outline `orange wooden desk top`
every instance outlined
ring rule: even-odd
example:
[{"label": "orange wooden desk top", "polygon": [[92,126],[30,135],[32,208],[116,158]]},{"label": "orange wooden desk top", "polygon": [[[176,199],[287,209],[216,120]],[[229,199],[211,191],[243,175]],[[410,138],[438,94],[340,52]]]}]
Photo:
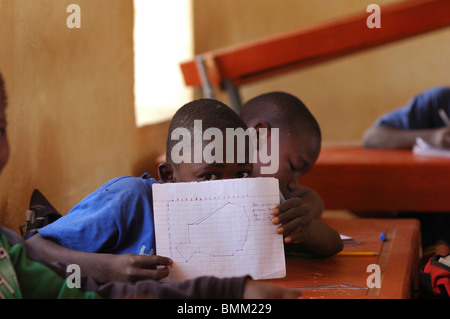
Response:
[{"label": "orange wooden desk top", "polygon": [[450,212],[450,196],[449,192],[450,178],[450,159],[415,155],[409,150],[389,150],[367,149],[357,146],[347,147],[323,147],[320,155],[313,169],[301,179],[301,184],[312,188],[324,199],[325,209],[343,209],[357,211],[445,211]]},{"label": "orange wooden desk top", "polygon": [[[266,281],[285,287],[299,289],[306,298],[341,299],[373,298],[394,299],[412,298],[416,283],[419,266],[420,230],[418,221],[413,219],[382,219],[354,218],[352,219],[324,219],[328,224],[344,235],[350,236],[359,241],[357,245],[344,245],[344,252],[374,251],[380,254],[375,256],[349,256],[337,255],[327,258],[317,258],[309,256],[287,256],[286,260],[287,270],[287,276],[282,279],[274,279]],[[367,272],[367,267],[372,264],[380,265],[381,288],[368,288],[366,281],[373,271]],[[379,237],[382,231],[387,235],[387,241],[382,242]]]}]

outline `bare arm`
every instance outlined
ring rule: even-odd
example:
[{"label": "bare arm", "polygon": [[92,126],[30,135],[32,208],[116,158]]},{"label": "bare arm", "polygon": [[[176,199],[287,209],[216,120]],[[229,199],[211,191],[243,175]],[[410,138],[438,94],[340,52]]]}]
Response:
[{"label": "bare arm", "polygon": [[316,219],[311,222],[310,230],[304,240],[300,242],[306,249],[315,254],[324,257],[331,256],[339,252],[343,249],[343,245],[342,241],[338,232],[323,221]]},{"label": "bare arm", "polygon": [[[37,234],[26,241],[32,248],[40,252],[48,261],[61,262],[68,264],[75,264],[79,265],[83,275],[89,276],[100,282],[118,281],[127,282],[133,282],[144,279],[151,279],[158,280],[167,276],[169,272],[169,267],[172,263],[171,259],[159,256],[145,256],[130,254],[117,255],[102,253],[89,253],[71,250],[41,236]],[[166,267],[159,269],[155,268],[160,264]]]},{"label": "bare arm", "polygon": [[[225,286],[226,282],[234,279],[197,278],[189,282],[171,283],[175,289],[172,293],[170,286],[160,284],[155,281],[143,281],[139,279],[159,279],[168,275],[168,268],[156,270],[145,269],[141,267],[152,267],[172,262],[169,258],[154,256],[144,256],[128,254],[124,255],[118,255],[95,253],[87,253],[71,250],[44,238],[38,234],[28,239],[27,243],[34,249],[39,251],[50,261],[58,261],[68,263],[75,263],[79,265],[83,276],[90,276],[98,282],[107,283],[103,288],[111,294],[118,293],[115,297],[133,297],[133,293],[140,297],[146,297],[158,295],[169,296],[186,292],[208,287],[201,285],[208,285],[209,289],[194,292],[211,297],[211,290],[220,295],[219,286]],[[301,292],[249,279],[245,279],[242,297],[246,299],[265,298],[297,298],[301,296]],[[114,268],[119,269],[117,281],[136,282],[136,285],[124,285],[118,284],[110,272],[112,264]],[[118,286],[115,293],[111,286]],[[232,291],[227,294],[231,295]]]},{"label": "bare arm", "polygon": [[363,140],[363,146],[369,148],[407,149],[409,149],[414,146],[416,138],[419,137],[434,145],[442,147],[450,147],[450,128],[446,127],[442,128],[418,130],[406,130],[393,128],[385,126],[373,126],[364,133]]}]

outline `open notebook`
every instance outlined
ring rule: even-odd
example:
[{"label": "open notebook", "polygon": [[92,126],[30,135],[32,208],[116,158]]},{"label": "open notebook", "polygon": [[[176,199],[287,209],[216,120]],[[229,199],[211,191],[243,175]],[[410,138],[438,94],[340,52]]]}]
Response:
[{"label": "open notebook", "polygon": [[272,178],[246,178],[238,179],[185,183],[153,184],[153,200],[157,254],[171,258],[174,262],[167,281],[182,280],[208,275],[219,277],[250,275],[255,279],[262,279],[284,277],[286,270],[282,235],[276,234],[276,226],[272,224],[272,210],[280,203],[278,179]]}]

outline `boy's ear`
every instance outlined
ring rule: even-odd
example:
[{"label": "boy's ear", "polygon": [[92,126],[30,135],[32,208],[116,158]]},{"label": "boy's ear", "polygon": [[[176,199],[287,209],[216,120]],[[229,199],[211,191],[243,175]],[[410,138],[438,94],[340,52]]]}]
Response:
[{"label": "boy's ear", "polygon": [[264,121],[259,121],[254,127],[257,133],[258,139],[259,137],[259,129],[264,128],[268,129],[267,130],[267,137],[270,137],[271,132],[271,128],[270,124]]},{"label": "boy's ear", "polygon": [[160,163],[158,167],[158,173],[160,180],[167,183],[170,182],[174,182],[174,168],[172,164],[168,163]]}]

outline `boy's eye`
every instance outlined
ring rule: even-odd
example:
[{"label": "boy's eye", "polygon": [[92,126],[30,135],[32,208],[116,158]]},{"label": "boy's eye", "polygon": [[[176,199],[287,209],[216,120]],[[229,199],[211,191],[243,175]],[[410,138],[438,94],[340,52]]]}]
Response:
[{"label": "boy's eye", "polygon": [[205,174],[201,177],[205,180],[216,180],[220,178],[216,177],[218,176],[212,173],[207,173]]},{"label": "boy's eye", "polygon": [[245,178],[249,176],[249,173],[247,172],[240,172],[236,175],[238,179],[239,178]]}]

